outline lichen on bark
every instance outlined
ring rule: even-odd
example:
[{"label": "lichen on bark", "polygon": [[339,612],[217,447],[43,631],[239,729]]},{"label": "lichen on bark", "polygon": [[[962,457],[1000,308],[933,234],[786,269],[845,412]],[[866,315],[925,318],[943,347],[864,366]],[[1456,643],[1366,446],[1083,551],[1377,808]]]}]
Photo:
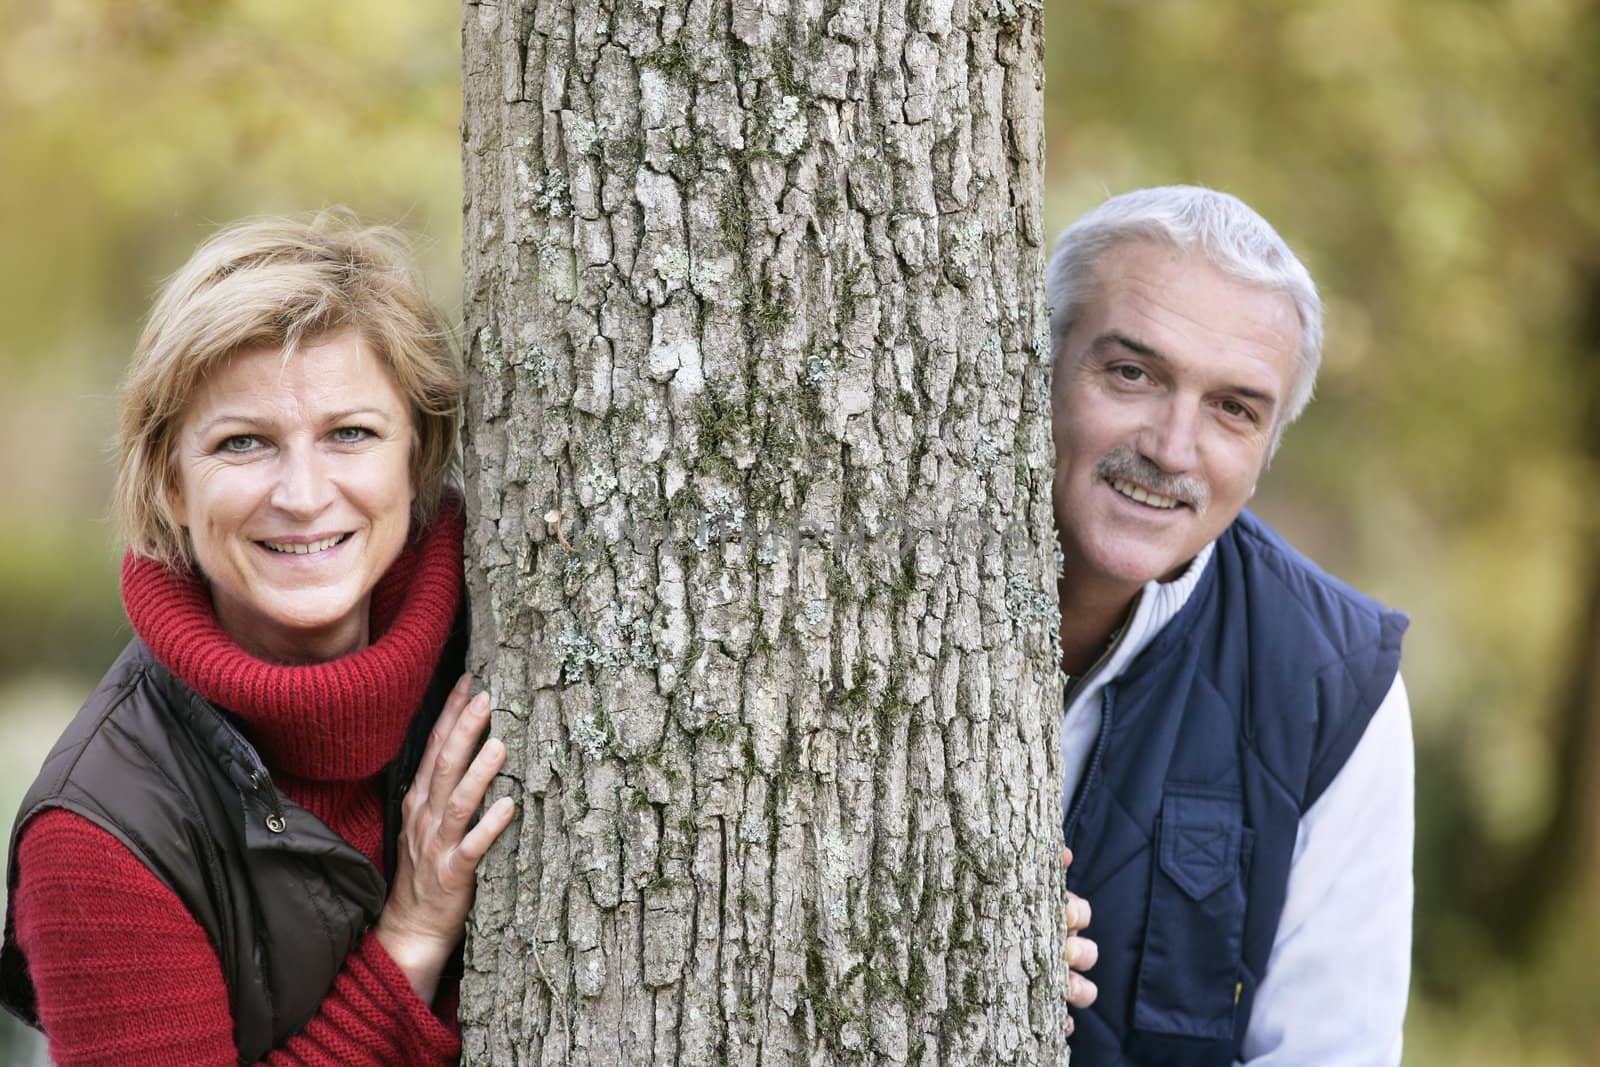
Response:
[{"label": "lichen on bark", "polygon": [[1066,1060],[1063,951],[1047,319],[1041,291],[1042,64],[1038,5],[986,0],[540,0],[464,7],[464,139],[469,395],[467,469],[473,667],[496,698],[495,728],[512,752],[495,792],[517,797],[520,816],[484,865],[467,948],[461,1015],[468,1064],[1056,1064]]}]

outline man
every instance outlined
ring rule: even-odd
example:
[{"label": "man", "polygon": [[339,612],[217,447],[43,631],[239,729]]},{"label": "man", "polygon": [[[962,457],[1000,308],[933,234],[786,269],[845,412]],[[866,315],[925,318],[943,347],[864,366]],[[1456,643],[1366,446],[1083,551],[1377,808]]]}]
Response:
[{"label": "man", "polygon": [[1071,941],[1074,969],[1093,963],[1095,982],[1073,975],[1075,1012],[1074,1065],[1397,1065],[1409,976],[1413,773],[1409,711],[1398,668],[1405,618],[1327,576],[1244,509],[1285,428],[1309,401],[1321,353],[1321,305],[1310,276],[1271,227],[1238,199],[1206,189],[1172,186],[1118,196],[1092,211],[1061,235],[1048,275],[1054,351],[1055,514],[1063,557],[1060,644],[1068,681],[1063,729],[1064,821],[1072,892],[1093,903],[1095,941]]}]

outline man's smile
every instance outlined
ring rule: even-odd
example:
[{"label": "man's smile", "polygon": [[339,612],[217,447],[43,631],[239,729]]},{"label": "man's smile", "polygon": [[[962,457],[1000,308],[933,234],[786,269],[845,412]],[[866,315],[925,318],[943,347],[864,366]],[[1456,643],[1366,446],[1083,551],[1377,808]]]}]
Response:
[{"label": "man's smile", "polygon": [[1118,493],[1136,502],[1157,509],[1168,510],[1178,507],[1182,502],[1172,497],[1162,495],[1121,478],[1112,477],[1105,480]]}]

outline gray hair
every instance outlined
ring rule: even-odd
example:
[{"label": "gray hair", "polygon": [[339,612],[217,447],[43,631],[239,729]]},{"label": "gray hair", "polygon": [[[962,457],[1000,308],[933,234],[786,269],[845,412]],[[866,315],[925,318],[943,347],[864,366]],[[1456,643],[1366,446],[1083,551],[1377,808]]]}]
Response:
[{"label": "gray hair", "polygon": [[1046,287],[1051,306],[1052,349],[1058,357],[1076,315],[1094,286],[1093,265],[1111,248],[1135,239],[1157,240],[1180,250],[1199,250],[1218,270],[1270,291],[1282,292],[1293,300],[1299,322],[1298,370],[1272,435],[1273,451],[1285,427],[1299,416],[1311,398],[1321,357],[1323,334],[1321,301],[1311,275],[1269,223],[1247,205],[1232,195],[1196,186],[1165,186],[1134,191],[1111,198],[1081,217],[1060,235],[1046,273]]}]

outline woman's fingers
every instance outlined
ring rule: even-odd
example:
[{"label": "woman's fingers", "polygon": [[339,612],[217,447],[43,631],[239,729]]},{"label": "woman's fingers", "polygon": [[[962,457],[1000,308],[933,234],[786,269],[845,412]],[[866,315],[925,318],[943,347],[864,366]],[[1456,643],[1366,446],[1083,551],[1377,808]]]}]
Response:
[{"label": "woman's fingers", "polygon": [[434,767],[439,753],[469,701],[472,677],[469,673],[464,673],[449,693],[440,714],[433,727],[413,781],[413,790],[420,788],[425,793],[432,778]]},{"label": "woman's fingers", "polygon": [[474,872],[491,845],[509,825],[515,812],[515,805],[511,797],[503,797],[488,809],[473,828],[465,835],[457,849],[457,855]]},{"label": "woman's fingers", "polygon": [[490,712],[490,700],[488,692],[481,692],[467,702],[436,756],[427,786],[429,802],[436,818],[443,819],[447,802],[471,763],[478,741],[487,725]]},{"label": "woman's fingers", "polygon": [[471,678],[464,675],[447,697],[404,802],[398,867],[376,929],[379,937],[420,995],[431,999],[442,965],[460,939],[475,884],[474,873],[483,855],[512,819],[515,808],[509,798],[491,806],[474,827],[471,820],[506,757],[505,743],[493,738],[480,748],[478,743],[488,724],[492,705],[488,693],[470,696]]},{"label": "woman's fingers", "polygon": [[452,843],[462,838],[472,817],[477,811],[493,779],[505,762],[507,747],[498,739],[492,738],[484,744],[448,797],[440,825],[440,834],[445,842]]}]

